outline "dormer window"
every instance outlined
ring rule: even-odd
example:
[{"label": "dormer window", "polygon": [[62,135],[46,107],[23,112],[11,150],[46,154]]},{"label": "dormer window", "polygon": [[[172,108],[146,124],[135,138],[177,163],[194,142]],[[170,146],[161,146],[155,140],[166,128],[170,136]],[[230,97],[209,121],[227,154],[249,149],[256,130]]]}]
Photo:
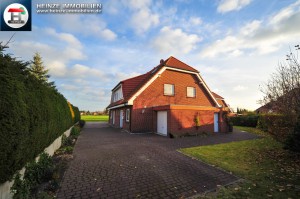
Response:
[{"label": "dormer window", "polygon": [[112,102],[115,102],[120,100],[123,99],[122,87],[118,88],[117,90],[113,91],[112,96]]}]

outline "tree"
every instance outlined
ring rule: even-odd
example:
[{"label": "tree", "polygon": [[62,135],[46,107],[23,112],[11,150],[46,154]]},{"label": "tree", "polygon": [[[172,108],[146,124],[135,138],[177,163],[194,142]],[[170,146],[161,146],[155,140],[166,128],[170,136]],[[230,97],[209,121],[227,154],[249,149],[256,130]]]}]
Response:
[{"label": "tree", "polygon": [[49,81],[50,75],[48,74],[49,70],[44,67],[41,55],[39,53],[35,53],[34,57],[33,55],[33,60],[31,65],[29,66],[29,70],[31,74],[35,76],[38,80],[42,81],[42,82],[50,87],[55,87],[54,84],[54,82],[51,82]]},{"label": "tree", "polygon": [[271,77],[267,83],[260,89],[264,93],[264,97],[262,101],[265,104],[272,103],[272,106],[276,108],[276,111],[284,115],[287,118],[285,119],[290,121],[291,125],[294,129],[293,133],[289,136],[286,143],[286,147],[296,151],[300,151],[300,63],[298,55],[299,45],[296,45],[294,51],[290,50],[290,52],[287,56],[286,61],[278,64],[277,71],[271,75]]}]

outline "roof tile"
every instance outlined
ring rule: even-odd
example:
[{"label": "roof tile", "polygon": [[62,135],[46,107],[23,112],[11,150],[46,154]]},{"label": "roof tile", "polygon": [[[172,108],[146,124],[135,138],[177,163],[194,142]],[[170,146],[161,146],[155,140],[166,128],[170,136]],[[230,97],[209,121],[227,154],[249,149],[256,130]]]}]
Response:
[{"label": "roof tile", "polygon": [[144,74],[131,78],[121,81],[115,88],[120,84],[122,84],[123,97],[124,99],[110,104],[108,107],[112,107],[121,104],[126,103],[132,96],[135,92],[136,92],[154,76],[159,70],[161,68],[164,66],[190,71],[194,72],[198,72],[198,71],[190,66],[171,56],[168,59],[164,61],[162,59],[161,64],[160,64],[148,72]]}]

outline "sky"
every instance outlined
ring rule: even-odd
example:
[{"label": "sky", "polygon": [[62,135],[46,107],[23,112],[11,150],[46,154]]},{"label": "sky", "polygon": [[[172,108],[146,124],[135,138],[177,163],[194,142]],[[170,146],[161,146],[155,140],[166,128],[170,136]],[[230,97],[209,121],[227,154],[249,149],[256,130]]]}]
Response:
[{"label": "sky", "polygon": [[[22,60],[30,61],[35,53],[39,52],[43,58],[44,64],[60,92],[73,104],[81,110],[98,111],[104,110],[110,103],[111,89],[120,81],[147,72],[159,64],[160,60],[173,56],[198,70],[211,90],[224,97],[228,104],[233,108],[245,108],[253,111],[261,105],[257,103],[264,96],[259,87],[265,84],[280,63],[285,61],[286,55],[295,45],[300,43],[300,0],[162,0],[64,0],[60,1],[50,0],[32,0],[32,32],[16,32],[10,47],[7,51]],[[36,14],[36,3],[58,3],[102,3],[102,10],[101,14]],[[0,41],[7,41],[14,32],[0,32]]]}]

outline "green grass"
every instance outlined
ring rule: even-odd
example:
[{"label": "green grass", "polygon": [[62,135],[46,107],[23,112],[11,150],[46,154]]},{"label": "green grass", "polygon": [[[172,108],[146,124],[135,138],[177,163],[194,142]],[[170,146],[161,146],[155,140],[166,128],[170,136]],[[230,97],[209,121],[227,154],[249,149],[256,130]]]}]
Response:
[{"label": "green grass", "polygon": [[242,131],[244,131],[259,135],[260,136],[267,137],[271,137],[269,133],[268,135],[268,133],[261,130],[257,128],[250,127],[238,126],[234,126],[234,128],[236,128]]},{"label": "green grass", "polygon": [[[245,182],[236,184],[228,187],[219,189],[217,193],[206,196],[204,198],[299,198],[300,192],[300,155],[289,152],[282,149],[282,145],[274,140],[270,136],[265,135],[266,137],[260,139],[236,142],[214,145],[197,147],[182,149],[180,151],[210,164],[224,169],[247,180]],[[247,131],[261,135],[265,134],[263,133],[256,129],[247,127]]]},{"label": "green grass", "polygon": [[90,121],[97,122],[104,121],[108,121],[109,117],[108,115],[96,115],[98,116],[90,115],[82,115],[81,118],[81,120],[83,120],[87,122]]}]

